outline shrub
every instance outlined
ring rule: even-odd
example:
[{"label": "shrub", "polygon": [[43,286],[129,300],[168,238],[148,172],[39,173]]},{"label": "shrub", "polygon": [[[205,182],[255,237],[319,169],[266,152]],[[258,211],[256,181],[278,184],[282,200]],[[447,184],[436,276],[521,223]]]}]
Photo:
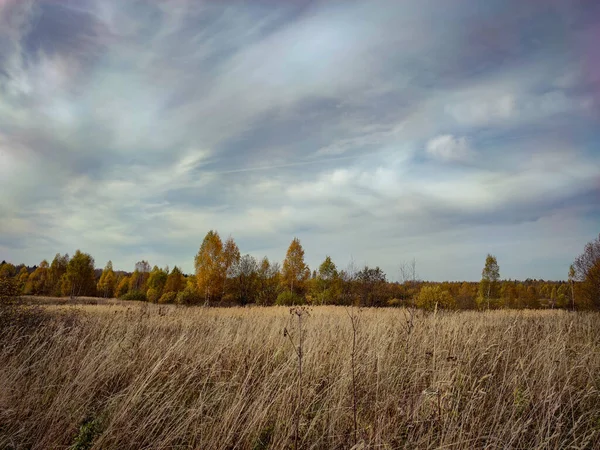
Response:
[{"label": "shrub", "polygon": [[174,303],[178,294],[175,292],[166,292],[159,298],[158,303],[161,304],[170,303]]},{"label": "shrub", "polygon": [[424,286],[421,290],[416,300],[416,306],[428,310],[433,310],[437,302],[437,308],[446,309],[450,309],[454,307],[455,303],[454,299],[449,292],[442,290],[440,286]]},{"label": "shrub", "polygon": [[235,295],[229,294],[225,294],[218,303],[219,306],[226,307],[230,307],[239,305],[240,303],[236,297]]},{"label": "shrub", "polygon": [[80,427],[79,432],[73,444],[70,448],[72,450],[87,450],[92,448],[94,440],[100,432],[100,427],[98,418],[95,420],[89,420],[84,422]]},{"label": "shrub", "polygon": [[304,303],[304,298],[297,294],[287,290],[285,290],[279,294],[276,301],[276,305],[300,305]]},{"label": "shrub", "polygon": [[13,278],[0,277],[0,304],[4,304],[11,303],[18,295],[18,288],[16,283]]},{"label": "shrub", "polygon": [[201,304],[202,298],[195,288],[187,286],[184,290],[178,293],[176,299],[176,303],[182,305],[188,305]]},{"label": "shrub", "polygon": [[395,298],[391,298],[393,299],[388,300],[387,305],[391,307],[399,307],[403,305],[403,301],[401,299]]},{"label": "shrub", "polygon": [[155,303],[159,300],[160,296],[160,292],[157,289],[153,288],[149,288],[146,295],[148,303],[149,302]]},{"label": "shrub", "polygon": [[127,293],[120,298],[123,300],[130,300],[145,301],[147,300],[145,292],[134,290]]}]

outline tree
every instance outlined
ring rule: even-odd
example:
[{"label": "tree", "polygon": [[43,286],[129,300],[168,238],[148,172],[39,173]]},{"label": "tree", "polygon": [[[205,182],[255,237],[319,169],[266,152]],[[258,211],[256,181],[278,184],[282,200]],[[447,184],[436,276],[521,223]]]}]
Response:
[{"label": "tree", "polygon": [[149,277],[150,270],[150,266],[148,261],[143,260],[135,263],[135,269],[133,273],[130,278],[129,292],[136,292],[145,293],[147,288],[147,281]]},{"label": "tree", "polygon": [[336,283],[339,277],[337,269],[330,256],[326,256],[325,260],[322,262],[316,275],[315,286],[316,293],[320,304],[334,303],[339,295],[336,288],[339,288],[339,283]]},{"label": "tree", "polygon": [[160,297],[166,284],[168,278],[168,274],[167,270],[159,268],[158,266],[154,266],[152,270],[149,275],[147,283],[148,289],[153,289],[158,296]]},{"label": "tree", "polygon": [[572,309],[574,312],[575,308],[575,298],[574,287],[576,275],[575,270],[573,264],[571,264],[569,270],[568,278],[570,287],[571,295],[571,299]]},{"label": "tree", "polygon": [[43,260],[37,268],[29,275],[28,280],[26,284],[23,292],[27,295],[31,294],[36,295],[48,295],[50,290],[49,273],[49,265],[47,261]]},{"label": "tree", "polygon": [[[463,309],[471,309],[476,307],[477,287],[476,283],[474,285],[467,282],[463,282],[460,286],[456,297],[457,303],[458,308]],[[510,286],[507,286],[506,293],[506,300],[509,301],[510,295]]]},{"label": "tree", "polygon": [[113,269],[112,261],[108,261],[108,262],[103,271],[97,285],[97,292],[105,298],[112,298],[115,293],[117,279]]},{"label": "tree", "polygon": [[172,292],[177,293],[184,290],[186,285],[186,281],[184,276],[180,269],[175,265],[171,272],[168,276],[165,284],[163,292],[166,293]]},{"label": "tree", "polygon": [[49,289],[52,295],[56,296],[60,296],[62,292],[61,286],[62,282],[62,278],[66,273],[69,261],[69,256],[70,255],[66,254],[62,257],[58,252],[50,265],[49,272]]},{"label": "tree", "polygon": [[247,304],[255,300],[259,283],[258,264],[255,258],[248,254],[246,254],[237,261],[233,266],[231,272],[230,288],[231,296],[239,303],[243,305]]},{"label": "tree", "polygon": [[371,268],[365,266],[356,276],[356,281],[362,306],[382,306],[385,302],[385,287],[387,283],[385,274],[379,267]]},{"label": "tree", "polygon": [[205,301],[207,303],[222,291],[220,271],[220,262],[223,246],[220,236],[216,231],[210,230],[205,237],[195,259],[195,264],[197,287],[199,292],[204,295]]},{"label": "tree", "polygon": [[571,278],[574,282],[578,296],[581,297],[581,302],[588,306],[600,308],[600,233],[598,238],[586,244],[583,253],[576,258],[572,266],[574,274]]},{"label": "tree", "polygon": [[270,263],[269,259],[265,256],[261,261],[258,268],[257,276],[258,280],[257,303],[261,305],[274,305],[281,289],[281,275],[280,266],[278,262]]},{"label": "tree", "polygon": [[67,266],[67,270],[64,278],[63,293],[66,293],[72,297],[83,296],[91,296],[95,295],[96,287],[94,265],[94,259],[88,254],[77,250]]},{"label": "tree", "polygon": [[116,292],[115,293],[118,298],[120,298],[127,294],[129,291],[130,281],[130,277],[126,276],[125,276],[121,278],[121,279],[117,284]]},{"label": "tree", "polygon": [[15,298],[20,294],[18,289],[17,282],[14,277],[0,276],[0,307],[8,304],[12,303]]},{"label": "tree", "polygon": [[304,289],[304,285],[310,276],[310,271],[307,265],[304,261],[304,251],[298,238],[294,238],[291,243],[287,251],[286,257],[283,263],[283,270],[282,272],[283,282],[289,289],[292,294],[302,294]]},{"label": "tree", "polygon": [[240,260],[240,250],[235,242],[232,237],[229,237],[225,243],[223,251],[222,260],[222,271],[224,272],[223,276],[230,276],[233,268]]},{"label": "tree", "polygon": [[550,306],[553,310],[556,305],[558,300],[558,292],[556,286],[554,286],[551,291],[550,298]]},{"label": "tree", "polygon": [[482,272],[482,277],[479,288],[479,292],[480,300],[486,299],[488,310],[490,307],[490,298],[498,298],[498,282],[500,278],[499,269],[496,257],[488,253],[486,259],[484,268]]},{"label": "tree", "polygon": [[0,266],[0,278],[14,278],[17,273],[15,266],[11,263],[3,262]]},{"label": "tree", "polygon": [[20,293],[23,293],[24,290],[29,277],[29,273],[26,267],[22,267],[19,272],[17,276],[17,287]]},{"label": "tree", "polygon": [[448,291],[442,289],[441,286],[423,286],[418,295],[416,301],[416,306],[430,311],[435,309],[436,306],[442,309],[450,309],[454,308],[456,304],[454,299]]},{"label": "tree", "polygon": [[222,295],[225,295],[226,286],[228,279],[233,277],[235,268],[240,261],[240,253],[239,249],[237,245],[234,241],[232,237],[229,237],[225,243],[221,260],[221,272],[222,284],[223,288]]},{"label": "tree", "polygon": [[231,273],[231,268],[239,261],[240,257],[239,249],[232,238],[228,238],[224,246],[218,232],[210,230],[205,237],[197,255],[195,259],[196,281],[198,291],[204,296],[206,303],[213,301],[219,301],[222,297],[224,292],[226,279]]},{"label": "tree", "polygon": [[412,304],[418,292],[418,277],[416,269],[416,259],[413,258],[410,262],[403,262],[400,266],[400,281],[405,288],[405,295],[408,299],[409,304]]},{"label": "tree", "polygon": [[3,261],[0,265],[0,305],[12,302],[13,299],[18,296],[20,291],[18,285],[18,280],[16,276],[17,272],[15,266],[9,263]]}]

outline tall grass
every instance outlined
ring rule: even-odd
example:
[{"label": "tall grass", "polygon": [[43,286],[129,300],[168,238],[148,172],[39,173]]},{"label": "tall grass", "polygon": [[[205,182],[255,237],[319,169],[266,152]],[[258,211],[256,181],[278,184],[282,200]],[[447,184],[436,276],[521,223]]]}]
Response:
[{"label": "tall grass", "polygon": [[[297,435],[299,448],[351,448],[356,439],[364,448],[518,448],[525,449],[600,448],[600,315],[593,313],[569,313],[561,311],[507,311],[416,314],[409,329],[402,309],[361,310],[360,331],[356,333],[345,309],[319,306],[303,319],[302,376],[298,378],[298,355],[282,331],[294,329],[293,317],[285,307],[213,309],[108,304],[79,306],[45,306],[47,318],[35,327],[4,325],[0,332],[0,448],[82,448],[107,449],[148,448],[248,449],[291,448]],[[302,384],[301,411],[298,415],[298,379]]]}]

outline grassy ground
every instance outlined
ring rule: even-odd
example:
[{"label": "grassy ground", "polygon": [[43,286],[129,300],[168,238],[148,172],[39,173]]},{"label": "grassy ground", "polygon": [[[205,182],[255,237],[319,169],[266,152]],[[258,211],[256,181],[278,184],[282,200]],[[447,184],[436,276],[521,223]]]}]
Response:
[{"label": "grassy ground", "polygon": [[[413,321],[403,309],[349,310],[337,307],[320,307],[294,314],[284,307],[208,309],[103,301],[99,305],[45,304],[35,314],[39,320],[4,320],[0,332],[0,448],[84,448],[109,449],[145,448],[250,449],[283,448],[440,448],[514,448],[525,449],[600,448],[600,314],[553,311],[508,311],[417,314]],[[353,331],[350,315],[356,318],[356,346],[352,365]],[[298,347],[300,334],[298,314],[302,314],[302,352]],[[302,377],[299,376],[299,353],[302,357]]]}]

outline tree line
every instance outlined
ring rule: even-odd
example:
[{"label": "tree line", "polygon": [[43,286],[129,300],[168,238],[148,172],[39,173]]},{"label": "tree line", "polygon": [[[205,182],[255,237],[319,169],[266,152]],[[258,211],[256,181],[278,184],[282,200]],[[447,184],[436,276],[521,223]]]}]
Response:
[{"label": "tree line", "polygon": [[17,266],[3,261],[0,265],[0,290],[9,291],[16,295],[67,296],[71,297],[88,296],[188,305],[287,305],[310,304],[317,305],[396,306],[412,306],[427,309],[558,308],[573,309],[600,308],[600,238],[588,243],[570,268],[567,281],[527,280],[523,281],[501,280],[497,259],[491,254],[486,258],[480,282],[427,282],[418,279],[415,262],[402,264],[400,268],[400,282],[390,282],[380,267],[358,267],[353,263],[340,270],[328,255],[317,269],[311,271],[304,258],[304,250],[298,238],[292,240],[282,264],[272,262],[266,257],[259,260],[248,254],[242,255],[235,241],[230,237],[223,242],[218,232],[211,229],[206,235],[194,260],[195,273],[186,275],[176,266],[171,269],[152,266],[146,261],[136,263],[133,272],[115,271],[110,260],[102,270],[96,269],[92,255],[77,250],[73,256],[57,254],[50,264],[45,260],[35,267]]}]

